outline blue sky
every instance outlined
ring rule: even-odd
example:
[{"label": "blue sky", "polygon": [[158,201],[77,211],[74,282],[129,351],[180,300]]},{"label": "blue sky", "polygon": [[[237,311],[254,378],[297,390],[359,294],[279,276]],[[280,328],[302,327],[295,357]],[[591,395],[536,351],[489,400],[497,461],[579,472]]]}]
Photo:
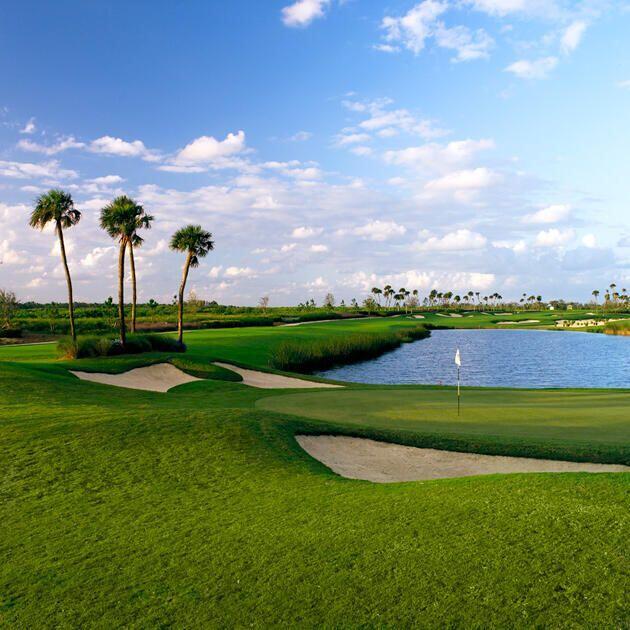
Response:
[{"label": "blue sky", "polygon": [[176,288],[181,260],[166,247],[170,234],[183,223],[198,222],[215,234],[217,248],[191,277],[191,286],[202,298],[249,305],[266,293],[274,304],[291,304],[332,291],[338,299],[362,298],[371,286],[389,283],[410,289],[497,292],[508,298],[538,292],[546,297],[586,298],[614,280],[619,287],[630,285],[630,182],[627,157],[630,138],[630,2],[597,0],[430,0],[418,1],[333,0],[196,2],[37,2],[28,0],[0,5],[0,286],[13,289],[21,299],[63,299],[65,288],[52,233],[37,234],[25,226],[34,197],[54,185],[71,191],[84,219],[67,235],[77,300],[101,300],[115,292],[115,245],[98,228],[98,210],[121,192],[137,197],[157,219],[138,257],[141,299],[170,299]]}]

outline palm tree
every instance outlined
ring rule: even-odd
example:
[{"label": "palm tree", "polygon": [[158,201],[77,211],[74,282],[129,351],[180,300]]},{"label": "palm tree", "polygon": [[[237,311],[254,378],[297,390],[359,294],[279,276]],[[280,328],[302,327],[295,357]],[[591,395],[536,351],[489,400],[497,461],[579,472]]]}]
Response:
[{"label": "palm tree", "polygon": [[74,203],[70,194],[58,189],[51,189],[37,199],[29,221],[29,226],[42,230],[49,222],[54,222],[55,229],[59,242],[62,261],[66,278],[68,294],[68,303],[71,338],[76,341],[76,334],[74,316],[73,291],[71,278],[67,261],[63,231],[77,224],[81,217],[81,212],[74,207]]},{"label": "palm tree", "polygon": [[118,306],[120,337],[120,343],[124,346],[126,342],[126,333],[124,299],[124,268],[125,254],[127,246],[131,248],[134,238],[139,238],[135,233],[137,226],[137,219],[139,212],[144,213],[141,207],[132,199],[124,195],[116,198],[101,210],[100,225],[111,237],[119,242],[118,271]]},{"label": "palm tree", "polygon": [[176,251],[184,252],[187,254],[178,295],[178,342],[183,345],[183,318],[184,296],[185,287],[190,267],[197,267],[199,264],[199,258],[205,257],[209,251],[214,250],[214,244],[211,233],[202,229],[200,225],[189,225],[178,230],[172,237],[170,244],[170,248]]},{"label": "palm tree", "polygon": [[371,292],[375,297],[377,303],[380,309],[381,304],[380,303],[380,296],[383,292],[380,288],[376,287],[371,288]]},{"label": "palm tree", "polygon": [[593,290],[592,293],[593,296],[596,304],[598,303],[598,297],[600,293],[600,291],[598,290]]},{"label": "palm tree", "polygon": [[129,223],[126,227],[128,241],[132,287],[132,309],[131,332],[136,333],[137,284],[134,254],[134,248],[141,246],[144,240],[137,232],[140,229],[150,229],[154,217],[147,214],[142,206],[134,202],[132,199],[126,198],[129,203]]}]

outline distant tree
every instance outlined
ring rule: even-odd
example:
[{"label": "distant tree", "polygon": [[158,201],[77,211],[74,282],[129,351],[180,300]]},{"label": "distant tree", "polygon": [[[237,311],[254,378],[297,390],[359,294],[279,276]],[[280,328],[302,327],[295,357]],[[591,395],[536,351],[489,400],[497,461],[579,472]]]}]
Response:
[{"label": "distant tree", "polygon": [[2,324],[1,328],[7,329],[11,327],[11,321],[19,303],[14,292],[8,290],[0,289],[0,316],[2,319]]},{"label": "distant tree", "polygon": [[359,309],[359,305],[356,299],[357,298],[352,298],[351,303],[351,308],[358,310]]},{"label": "distant tree", "polygon": [[153,324],[155,321],[155,312],[158,306],[158,302],[155,299],[151,298],[148,302],[148,304],[147,304],[151,314],[151,320]]},{"label": "distant tree", "polygon": [[372,296],[368,296],[363,302],[363,307],[369,312],[367,313],[371,313],[376,310],[377,306],[376,302]]},{"label": "distant tree", "polygon": [[49,223],[53,223],[59,243],[62,262],[66,279],[68,295],[68,304],[71,338],[76,341],[73,293],[73,288],[66,253],[64,235],[64,230],[76,225],[81,220],[81,212],[74,207],[74,203],[70,194],[58,189],[53,189],[38,197],[30,217],[29,223],[31,227],[43,230]]},{"label": "distant tree", "polygon": [[375,296],[375,300],[380,308],[380,296],[383,292],[380,288],[376,287],[371,288],[371,293]]},{"label": "distant tree", "polygon": [[196,268],[199,264],[199,259],[205,257],[209,251],[214,250],[214,244],[211,233],[203,229],[198,225],[189,225],[178,230],[172,237],[170,243],[170,248],[176,251],[186,253],[186,258],[183,270],[182,277],[178,294],[178,340],[181,345],[183,342],[184,293],[190,268]]},{"label": "distant tree", "polygon": [[330,293],[327,293],[324,299],[324,302],[323,306],[328,309],[334,309],[335,305],[335,299],[333,294],[329,292]]},{"label": "distant tree", "polygon": [[264,311],[266,311],[269,305],[270,300],[269,296],[264,296],[259,299],[259,307]]}]

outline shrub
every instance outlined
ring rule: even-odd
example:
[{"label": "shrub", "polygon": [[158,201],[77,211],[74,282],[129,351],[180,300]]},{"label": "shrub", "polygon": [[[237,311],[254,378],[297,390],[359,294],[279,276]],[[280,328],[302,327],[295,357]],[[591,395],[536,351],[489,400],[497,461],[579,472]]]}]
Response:
[{"label": "shrub", "polygon": [[0,327],[0,337],[7,338],[22,338],[22,330],[18,328],[9,328],[11,327],[4,328]]},{"label": "shrub", "polygon": [[270,362],[271,366],[280,370],[304,372],[308,373],[318,369],[326,369],[335,365],[361,361],[376,357],[399,346],[403,343],[428,336],[428,331],[422,327],[415,327],[394,332],[353,334],[337,337],[309,340],[298,340],[283,342],[273,353]]},{"label": "shrub", "polygon": [[70,338],[63,338],[58,343],[57,347],[59,358],[73,359],[123,355],[128,354],[137,354],[154,351],[163,352],[185,352],[186,347],[175,339],[160,335],[128,335],[124,347],[119,340],[107,337],[91,336],[84,336],[78,337],[76,343]]}]

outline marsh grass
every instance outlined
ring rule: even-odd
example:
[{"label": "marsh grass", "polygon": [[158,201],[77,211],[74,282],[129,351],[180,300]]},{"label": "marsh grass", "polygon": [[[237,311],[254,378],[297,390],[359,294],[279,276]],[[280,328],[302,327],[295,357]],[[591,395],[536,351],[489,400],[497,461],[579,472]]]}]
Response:
[{"label": "marsh grass", "polygon": [[271,367],[281,370],[308,373],[338,365],[371,359],[397,348],[403,343],[409,342],[426,337],[430,334],[424,327],[405,328],[396,331],[377,333],[360,333],[350,334],[340,337],[317,338],[308,340],[292,340],[283,342],[273,351],[270,361]]}]

